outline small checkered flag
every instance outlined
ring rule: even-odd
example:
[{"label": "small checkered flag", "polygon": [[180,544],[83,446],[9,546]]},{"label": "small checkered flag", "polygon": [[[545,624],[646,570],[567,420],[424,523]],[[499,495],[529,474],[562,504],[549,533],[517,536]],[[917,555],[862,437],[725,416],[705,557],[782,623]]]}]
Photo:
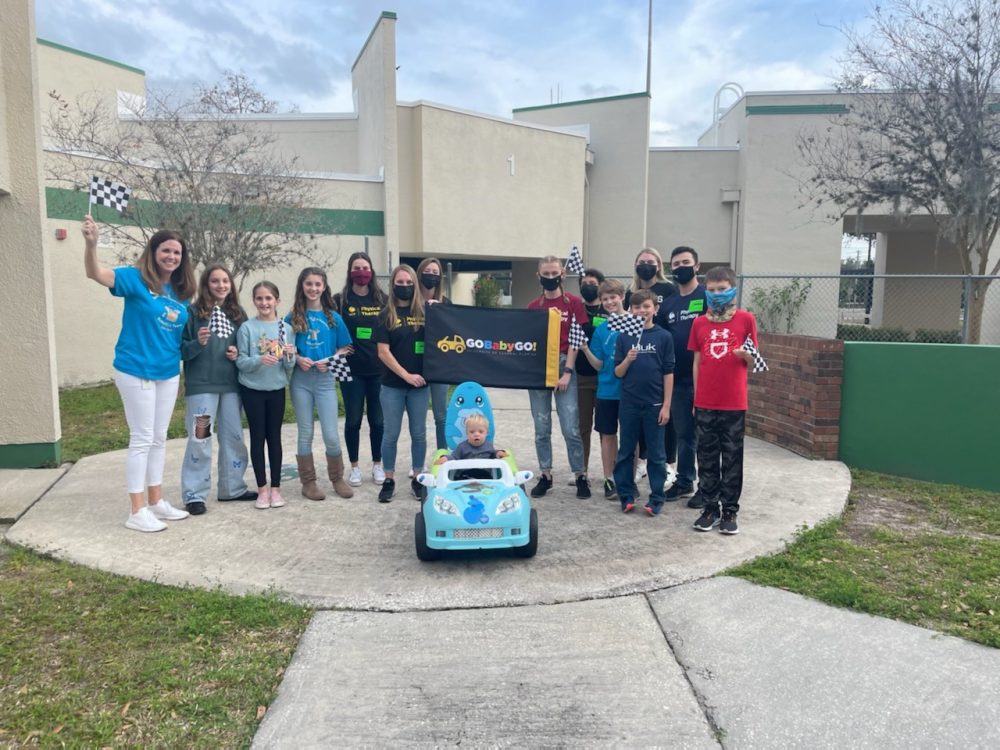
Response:
[{"label": "small checkered flag", "polygon": [[208,328],[211,333],[220,338],[225,339],[232,335],[234,328],[225,314],[217,304],[213,309],[210,318]]},{"label": "small checkered flag", "polygon": [[114,181],[93,176],[90,185],[90,204],[102,205],[114,207],[120,214],[127,206],[131,197],[131,190],[123,184]]},{"label": "small checkered flag", "polygon": [[626,312],[627,313],[613,315],[609,318],[607,324],[609,329],[615,331],[631,336],[639,337],[644,329],[644,321],[642,317]]},{"label": "small checkered flag", "polygon": [[283,318],[279,318],[278,337],[278,343],[284,348],[287,342],[286,339],[285,322]]},{"label": "small checkered flag", "polygon": [[582,277],[585,270],[581,253],[578,247],[574,245],[571,250],[566,262],[566,269],[568,273]]},{"label": "small checkered flag", "polygon": [[765,361],[753,341],[749,334],[744,343],[743,348],[752,355],[754,361],[751,372],[755,373],[768,371],[769,369]]},{"label": "small checkered flag", "polygon": [[341,354],[335,354],[327,359],[328,369],[334,376],[335,380],[343,382],[352,382],[353,379],[350,367],[346,356]]},{"label": "small checkered flag", "polygon": [[580,350],[588,340],[583,327],[579,324],[574,316],[571,322],[568,337],[569,346],[574,349]]}]

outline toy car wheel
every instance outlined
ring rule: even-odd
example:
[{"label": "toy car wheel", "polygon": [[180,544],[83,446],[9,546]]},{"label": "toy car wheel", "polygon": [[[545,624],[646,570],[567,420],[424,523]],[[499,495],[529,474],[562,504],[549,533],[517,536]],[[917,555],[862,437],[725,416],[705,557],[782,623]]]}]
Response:
[{"label": "toy car wheel", "polygon": [[528,558],[535,556],[538,544],[538,528],[537,511],[533,508],[530,514],[529,541],[527,545],[514,549],[514,554],[519,557]]},{"label": "toy car wheel", "polygon": [[428,547],[426,539],[426,526],[424,517],[422,512],[415,514],[415,524],[414,528],[416,553],[419,560],[424,561],[435,561],[441,559],[442,551]]}]

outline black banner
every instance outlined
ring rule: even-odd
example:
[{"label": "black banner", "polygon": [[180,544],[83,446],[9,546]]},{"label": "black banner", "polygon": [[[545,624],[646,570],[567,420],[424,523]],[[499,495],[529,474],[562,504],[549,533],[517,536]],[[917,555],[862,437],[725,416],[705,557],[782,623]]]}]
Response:
[{"label": "black banner", "polygon": [[459,305],[435,304],[426,307],[425,340],[423,375],[428,382],[455,384],[470,380],[485,386],[528,389],[553,388],[559,377],[558,370],[560,315],[557,310],[498,309]]}]

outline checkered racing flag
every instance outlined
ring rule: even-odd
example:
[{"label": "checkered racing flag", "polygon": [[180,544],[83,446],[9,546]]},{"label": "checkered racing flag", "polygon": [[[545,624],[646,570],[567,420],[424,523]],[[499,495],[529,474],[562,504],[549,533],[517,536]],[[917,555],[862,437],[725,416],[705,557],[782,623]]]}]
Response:
[{"label": "checkered racing flag", "polygon": [[609,329],[617,332],[636,337],[640,336],[644,328],[644,321],[642,317],[627,312],[625,313],[612,315],[608,320],[607,324]]},{"label": "checkered racing flag", "polygon": [[278,343],[282,348],[286,345],[287,341],[286,339],[285,322],[283,318],[279,318],[278,323],[279,323],[278,332]]},{"label": "checkered racing flag", "polygon": [[752,355],[754,361],[751,373],[765,372],[769,370],[768,365],[753,342],[752,338],[749,334],[744,343],[743,348]]},{"label": "checkered racing flag", "polygon": [[570,347],[577,350],[581,349],[588,339],[582,326],[579,324],[574,316],[571,322],[568,337],[568,342]]},{"label": "checkered racing flag", "polygon": [[578,247],[574,245],[571,250],[566,262],[566,272],[582,277],[585,270],[581,253]]},{"label": "checkered racing flag", "polygon": [[220,338],[225,339],[232,335],[234,328],[225,314],[218,305],[214,306],[208,324],[209,332]]},{"label": "checkered racing flag", "polygon": [[353,379],[350,367],[346,356],[341,354],[335,354],[327,359],[328,369],[334,376],[335,380],[343,382],[352,382]]},{"label": "checkered racing flag", "polygon": [[127,206],[131,197],[131,190],[123,184],[114,181],[93,176],[90,185],[90,204],[102,205],[114,207],[120,214]]}]

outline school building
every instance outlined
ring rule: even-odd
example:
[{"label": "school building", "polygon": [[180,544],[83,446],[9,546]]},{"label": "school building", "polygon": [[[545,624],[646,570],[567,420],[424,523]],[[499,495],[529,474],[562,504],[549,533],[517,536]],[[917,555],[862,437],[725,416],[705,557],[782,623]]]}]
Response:
[{"label": "school building", "polygon": [[[396,100],[396,13],[382,12],[361,44],[352,68],[354,107],[349,113],[302,113],[241,116],[250,124],[276,134],[279,148],[299,158],[316,190],[317,209],[337,213],[337,235],[316,226],[321,249],[340,258],[329,270],[333,287],[341,286],[349,253],[367,248],[381,274],[397,263],[434,255],[452,267],[454,300],[470,302],[472,284],[480,272],[510,273],[514,306],[523,305],[540,291],[534,275],[539,256],[565,257],[573,244],[580,246],[586,264],[614,276],[629,276],[637,251],[651,245],[666,255],[676,244],[696,247],[704,263],[728,264],[744,274],[839,274],[842,234],[858,229],[853,219],[827,222],[798,207],[796,137],[844,113],[848,96],[826,92],[748,92],[711,123],[695,147],[650,148],[650,92],[517,108],[509,118],[467,111],[451,104]],[[41,134],[54,91],[70,102],[91,91],[114,106],[133,104],[145,94],[145,73],[132,66],[34,37],[32,2],[16,2],[0,38],[0,116],[0,216],[4,256],[27,264],[29,283],[1,281],[40,301],[13,329],[47,341],[40,359],[31,359],[33,376],[42,362],[44,389],[109,379],[121,304],[84,276],[79,208],[67,209],[66,191],[43,183],[44,165],[51,156]],[[899,225],[886,214],[865,216],[863,231],[878,232],[877,272],[960,274],[956,253],[935,237],[924,217]],[[899,302],[915,303],[929,326],[955,311],[938,308],[901,280],[889,298],[877,284],[871,319],[878,325],[892,325]],[[812,290],[806,303],[799,332],[828,337],[836,333],[838,300],[835,285]],[[42,198],[34,213],[18,204],[18,233],[7,232],[6,192]],[[59,439],[51,408],[32,423],[42,423],[40,434],[15,432],[20,443]],[[289,304],[298,267],[268,271]],[[7,394],[24,376],[5,367],[0,383]],[[104,262],[113,263],[115,247],[100,247]],[[1000,321],[1000,301],[988,311]],[[13,440],[0,430],[0,446]],[[1000,336],[1000,324],[983,328]],[[101,168],[113,177],[112,163]]]}]

